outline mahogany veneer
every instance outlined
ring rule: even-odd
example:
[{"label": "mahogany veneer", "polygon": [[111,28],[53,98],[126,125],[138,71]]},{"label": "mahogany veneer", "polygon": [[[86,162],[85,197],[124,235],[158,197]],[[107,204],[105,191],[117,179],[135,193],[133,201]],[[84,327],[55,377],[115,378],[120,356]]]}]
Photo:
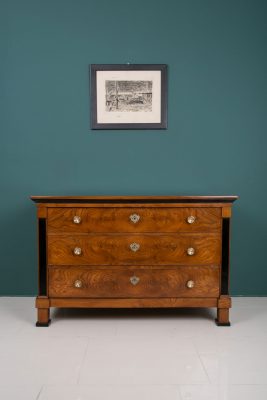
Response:
[{"label": "mahogany veneer", "polygon": [[38,312],[37,326],[48,326],[50,307],[126,308],[165,307],[217,307],[217,325],[229,325],[229,309],[231,305],[229,294],[229,242],[231,207],[237,196],[101,196],[59,197],[51,196],[32,196],[31,199],[37,204],[39,259],[39,293],[36,300]]},{"label": "mahogany veneer", "polygon": [[221,212],[220,208],[172,208],[156,208],[146,207],[142,209],[142,218],[136,223],[132,223],[129,217],[133,212],[133,208],[128,207],[122,208],[112,206],[109,208],[100,207],[96,208],[87,208],[83,207],[75,208],[52,208],[48,209],[48,234],[77,233],[77,225],[73,224],[73,217],[78,216],[82,219],[82,223],[79,228],[79,233],[95,233],[110,232],[108,233],[136,232],[140,233],[147,232],[164,232],[192,232],[192,226],[186,222],[187,215],[192,215],[196,217],[194,225],[194,232],[216,231],[220,233],[221,229]]},{"label": "mahogany veneer", "polygon": [[[159,235],[157,233],[144,235],[136,234],[130,234],[124,235],[120,234],[90,235],[52,236],[48,235],[48,265],[137,265],[141,263],[147,265],[193,265],[197,264],[216,265],[220,264],[221,258],[221,243],[219,234],[203,234],[199,233],[195,234],[163,234]],[[137,242],[140,248],[135,252],[131,250],[130,245]],[[187,249],[191,247],[195,249],[195,253],[193,257],[188,256]],[[81,249],[81,254],[78,256],[74,254],[74,249],[77,247]]]},{"label": "mahogany veneer", "polygon": [[[86,267],[71,267],[67,268],[53,267],[49,267],[49,296],[54,297],[115,298],[161,298],[181,296],[186,297],[217,297],[219,294],[219,267],[184,267],[163,270],[157,269],[132,269],[128,268],[123,270],[113,269],[89,269]],[[199,283],[192,290],[188,290],[185,283],[191,279],[195,280]],[[131,276],[137,276],[141,280],[135,285],[129,284]],[[74,287],[73,281],[80,280],[83,284],[79,291]]]}]

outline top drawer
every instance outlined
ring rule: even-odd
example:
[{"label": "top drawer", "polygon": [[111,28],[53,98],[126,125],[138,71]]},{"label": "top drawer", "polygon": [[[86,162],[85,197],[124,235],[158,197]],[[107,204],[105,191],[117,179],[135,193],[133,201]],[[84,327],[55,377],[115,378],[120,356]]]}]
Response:
[{"label": "top drawer", "polygon": [[219,231],[221,228],[221,208],[192,207],[188,208],[182,208],[170,207],[166,208],[154,207],[140,207],[100,207],[59,208],[48,208],[48,234],[69,233],[75,233],[79,234],[83,233],[104,232],[127,232],[131,233],[136,232],[190,232]]}]

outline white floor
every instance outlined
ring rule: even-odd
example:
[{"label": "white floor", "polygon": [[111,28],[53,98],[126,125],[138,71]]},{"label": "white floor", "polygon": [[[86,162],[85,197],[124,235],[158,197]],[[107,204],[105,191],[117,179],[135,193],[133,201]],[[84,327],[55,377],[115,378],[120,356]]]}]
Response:
[{"label": "white floor", "polygon": [[215,310],[167,310],[163,311],[77,310],[52,310],[52,325],[48,328],[35,328],[36,315],[33,298],[0,298],[0,400],[160,400],[262,400],[267,400],[267,298],[234,298],[231,313],[232,327],[218,327],[214,324]]}]

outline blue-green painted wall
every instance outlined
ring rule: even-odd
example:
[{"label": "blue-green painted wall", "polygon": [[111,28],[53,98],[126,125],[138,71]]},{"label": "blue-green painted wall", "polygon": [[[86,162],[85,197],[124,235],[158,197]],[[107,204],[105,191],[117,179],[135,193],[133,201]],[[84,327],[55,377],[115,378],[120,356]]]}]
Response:
[{"label": "blue-green painted wall", "polygon": [[[0,295],[34,295],[37,289],[35,208],[28,195],[137,194],[157,195],[178,194],[240,194],[240,200],[235,204],[232,228],[232,254],[231,293],[238,295],[267,295],[267,273],[266,250],[267,212],[266,208],[267,190],[266,172],[267,128],[266,97],[267,79],[267,2],[256,0],[71,0],[5,0],[0,2],[1,80],[1,145],[0,248]],[[92,63],[167,63],[169,70],[169,126],[167,131],[90,131],[89,123],[88,65]]]}]

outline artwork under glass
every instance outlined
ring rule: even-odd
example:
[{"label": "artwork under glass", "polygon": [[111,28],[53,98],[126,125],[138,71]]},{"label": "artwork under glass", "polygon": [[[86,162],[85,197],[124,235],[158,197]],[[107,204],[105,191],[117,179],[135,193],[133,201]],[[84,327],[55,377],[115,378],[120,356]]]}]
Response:
[{"label": "artwork under glass", "polygon": [[91,125],[92,129],[166,129],[167,125],[167,91],[166,78],[167,66],[165,65],[96,65],[91,65]]}]

